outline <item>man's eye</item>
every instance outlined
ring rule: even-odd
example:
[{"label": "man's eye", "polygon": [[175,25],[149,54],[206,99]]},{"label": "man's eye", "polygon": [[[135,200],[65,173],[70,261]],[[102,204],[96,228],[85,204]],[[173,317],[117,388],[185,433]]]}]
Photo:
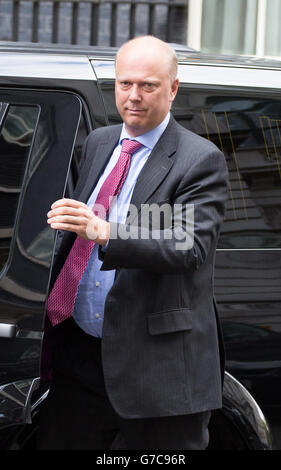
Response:
[{"label": "man's eye", "polygon": [[129,82],[125,81],[123,82],[120,83],[120,84],[122,88],[128,88],[130,84]]},{"label": "man's eye", "polygon": [[143,86],[144,89],[148,91],[150,91],[154,90],[155,86],[153,83],[145,83]]}]

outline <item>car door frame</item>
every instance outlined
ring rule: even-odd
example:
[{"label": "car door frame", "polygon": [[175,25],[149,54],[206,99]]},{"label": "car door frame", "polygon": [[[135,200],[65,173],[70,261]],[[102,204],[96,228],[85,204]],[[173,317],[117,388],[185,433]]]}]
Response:
[{"label": "car door frame", "polygon": [[[14,105],[39,106],[40,111],[24,173],[13,229],[13,234],[8,257],[0,273],[0,348],[3,352],[0,379],[0,428],[16,423],[31,422],[30,399],[33,392],[39,383],[41,352],[46,302],[53,258],[56,235],[47,225],[46,213],[53,201],[63,196],[66,188],[66,184],[82,109],[82,101],[77,94],[61,90],[39,90],[20,88],[1,87],[0,92],[1,101]],[[43,243],[47,245],[47,255],[42,262]],[[35,239],[38,234],[37,247],[30,249],[31,242]],[[49,233],[44,241],[42,233]]]}]

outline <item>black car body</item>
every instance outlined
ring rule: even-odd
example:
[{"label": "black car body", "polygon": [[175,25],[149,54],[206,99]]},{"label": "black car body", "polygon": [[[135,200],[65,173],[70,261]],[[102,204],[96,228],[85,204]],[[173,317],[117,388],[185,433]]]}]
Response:
[{"label": "black car body", "polygon": [[[172,111],[177,121],[189,129],[215,142],[225,155],[230,175],[229,199],[217,251],[214,283],[217,303],[225,341],[227,371],[225,376],[223,396],[223,409],[214,412],[210,427],[210,449],[262,449],[281,448],[281,440],[278,435],[281,422],[281,204],[281,63],[252,58],[210,57],[182,48],[178,50],[180,87]],[[46,214],[52,202],[64,195],[71,196],[79,171],[82,144],[87,134],[94,128],[121,122],[114,101],[114,49],[24,45],[1,43],[0,48],[0,448],[5,449],[32,449],[38,414],[49,389],[40,383],[40,362],[46,300],[55,245],[55,235],[46,222]]]}]

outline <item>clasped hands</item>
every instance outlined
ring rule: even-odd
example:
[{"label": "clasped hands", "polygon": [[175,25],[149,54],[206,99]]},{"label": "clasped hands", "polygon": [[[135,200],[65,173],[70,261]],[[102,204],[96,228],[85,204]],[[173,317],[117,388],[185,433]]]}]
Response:
[{"label": "clasped hands", "polygon": [[86,240],[91,240],[103,246],[106,245],[109,238],[110,227],[110,223],[96,216],[86,204],[76,200],[64,198],[56,201],[52,204],[51,209],[47,214],[48,219],[47,221],[51,228],[54,229],[75,232],[77,235]]}]

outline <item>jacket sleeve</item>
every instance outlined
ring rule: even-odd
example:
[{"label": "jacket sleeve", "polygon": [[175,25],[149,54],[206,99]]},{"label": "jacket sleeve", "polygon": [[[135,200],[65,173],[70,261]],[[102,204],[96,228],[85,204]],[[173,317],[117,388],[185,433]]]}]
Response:
[{"label": "jacket sleeve", "polygon": [[170,226],[160,229],[154,229],[150,226],[140,224],[141,215],[135,225],[110,223],[110,238],[105,252],[100,249],[99,254],[103,262],[101,269],[106,270],[121,268],[141,269],[164,273],[177,273],[198,269],[211,252],[215,250],[224,213],[227,196],[228,176],[224,157],[219,150],[214,150],[213,146],[209,153],[183,175],[174,194],[170,195],[172,214]]}]

